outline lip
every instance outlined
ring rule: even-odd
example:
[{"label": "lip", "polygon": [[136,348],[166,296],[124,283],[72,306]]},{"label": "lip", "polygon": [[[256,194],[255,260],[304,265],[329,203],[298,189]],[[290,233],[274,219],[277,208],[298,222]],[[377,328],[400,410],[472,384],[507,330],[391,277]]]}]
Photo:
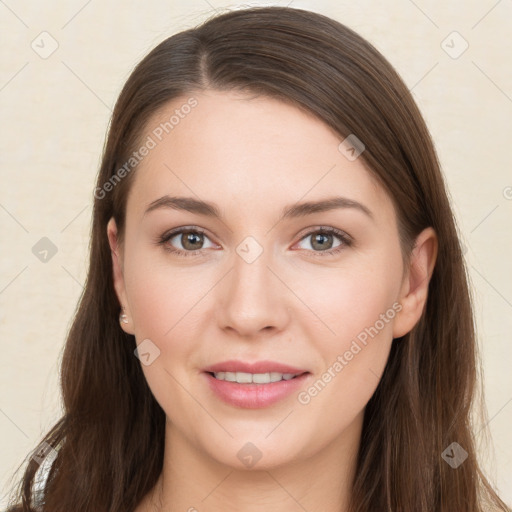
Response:
[{"label": "lip", "polygon": [[283,373],[301,374],[307,372],[307,370],[294,367],[281,363],[270,361],[259,361],[251,363],[235,360],[230,360],[218,363],[203,369],[204,372],[214,373],[219,372],[235,372],[258,373],[268,373],[272,372]]},{"label": "lip", "polygon": [[[230,360],[210,366],[204,369],[203,374],[211,391],[222,401],[234,407],[249,409],[258,409],[271,406],[295,393],[302,387],[312,374],[308,371],[280,363],[269,361],[261,361],[252,363]],[[264,384],[242,384],[234,382],[219,380],[214,377],[213,373],[222,371],[256,373],[268,373],[273,372],[299,374],[293,379]]]}]

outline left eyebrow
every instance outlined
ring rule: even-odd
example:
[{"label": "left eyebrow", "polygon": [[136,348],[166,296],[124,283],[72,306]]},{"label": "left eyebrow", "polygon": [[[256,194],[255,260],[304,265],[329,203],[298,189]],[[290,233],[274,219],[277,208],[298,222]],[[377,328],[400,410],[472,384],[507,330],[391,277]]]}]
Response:
[{"label": "left eyebrow", "polygon": [[[374,220],[374,216],[370,209],[361,203],[345,197],[336,196],[327,199],[293,204],[284,207],[279,221],[286,219],[300,217],[320,212],[343,208],[350,208],[358,210]],[[144,216],[151,211],[162,208],[168,208],[185,211],[215,218],[222,220],[222,216],[217,205],[190,197],[176,197],[165,195],[154,201],[149,204],[143,215]]]},{"label": "left eyebrow", "polygon": [[284,208],[280,220],[294,218],[325,211],[342,208],[353,208],[362,212],[373,220],[374,220],[373,214],[369,208],[362,204],[354,200],[345,197],[337,196],[323,200],[299,203]]}]

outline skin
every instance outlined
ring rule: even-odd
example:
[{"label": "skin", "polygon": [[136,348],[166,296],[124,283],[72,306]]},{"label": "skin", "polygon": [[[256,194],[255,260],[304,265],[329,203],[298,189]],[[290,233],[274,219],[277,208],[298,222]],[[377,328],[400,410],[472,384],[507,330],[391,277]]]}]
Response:
[{"label": "skin", "polygon": [[[394,206],[383,188],[376,183],[360,157],[351,162],[337,149],[342,138],[313,116],[275,99],[208,90],[193,94],[199,103],[144,159],[137,169],[128,199],[124,245],[118,244],[115,220],[108,222],[107,233],[112,251],[115,290],[129,320],[120,326],[139,343],[148,338],[161,352],[149,366],[141,365],[151,390],[167,416],[164,468],[157,486],[143,500],[136,511],[287,511],[303,510],[328,512],[346,510],[354,473],[365,406],[375,390],[385,366],[393,339],[408,333],[421,317],[437,252],[436,235],[430,227],[419,235],[407,269],[403,266]],[[244,409],[223,403],[209,390],[201,371],[206,366],[233,358],[245,361],[273,360],[311,371],[303,388],[307,390],[346,351],[359,333],[374,323],[396,303],[402,308],[307,405],[299,402],[296,393],[265,409]],[[300,202],[321,200],[338,194],[364,204],[373,214],[372,218],[356,208],[341,208],[278,221],[283,207]],[[154,241],[171,229],[183,226],[204,228],[205,238],[193,241],[200,254],[186,257],[168,252]],[[217,204],[224,220],[166,207],[143,214],[150,203],[164,195],[193,197]],[[335,235],[322,249],[315,245],[315,234],[321,225],[336,228],[349,234],[354,242],[331,256],[317,256],[344,243]],[[254,238],[264,252],[250,264],[235,250],[248,235]],[[177,98],[154,116],[144,137],[189,99]],[[249,469],[236,455],[250,441],[263,456]],[[184,251],[183,238],[176,236],[167,245]]]}]

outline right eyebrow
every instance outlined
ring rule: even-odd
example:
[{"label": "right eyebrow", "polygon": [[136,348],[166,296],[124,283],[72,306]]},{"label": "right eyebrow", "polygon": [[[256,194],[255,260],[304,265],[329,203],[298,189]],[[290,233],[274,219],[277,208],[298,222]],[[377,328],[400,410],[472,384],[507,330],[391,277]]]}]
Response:
[{"label": "right eyebrow", "polygon": [[169,208],[177,210],[181,210],[221,219],[222,217],[217,206],[212,203],[210,203],[190,197],[177,197],[165,195],[150,203],[148,207],[144,212],[144,216],[148,213],[157,209],[165,208]]}]

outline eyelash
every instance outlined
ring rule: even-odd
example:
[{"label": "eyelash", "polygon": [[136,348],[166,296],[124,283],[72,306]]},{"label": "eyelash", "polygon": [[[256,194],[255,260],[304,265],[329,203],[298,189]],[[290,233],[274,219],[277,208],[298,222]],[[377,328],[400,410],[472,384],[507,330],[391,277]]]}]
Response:
[{"label": "eyelash", "polygon": [[[334,235],[340,239],[342,243],[335,248],[324,251],[310,251],[317,257],[335,256],[346,247],[349,247],[354,243],[351,237],[342,231],[331,227],[323,227],[323,226],[307,233],[301,237],[299,241],[316,234],[330,234]],[[180,249],[172,248],[167,244],[168,241],[178,234],[187,233],[201,234],[207,236],[205,231],[203,229],[193,226],[195,227],[181,227],[166,233],[157,239],[156,243],[164,248],[165,251],[181,256],[188,257],[200,254],[203,249],[200,249],[192,251],[184,251]]]}]

